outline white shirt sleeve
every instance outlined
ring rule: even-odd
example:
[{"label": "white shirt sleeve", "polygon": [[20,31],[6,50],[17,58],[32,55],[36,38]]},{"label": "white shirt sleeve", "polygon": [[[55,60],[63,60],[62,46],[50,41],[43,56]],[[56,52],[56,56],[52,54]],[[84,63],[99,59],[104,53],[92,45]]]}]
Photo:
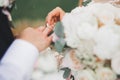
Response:
[{"label": "white shirt sleeve", "polygon": [[37,48],[35,46],[28,42],[23,40],[17,39],[16,39],[9,48],[5,54],[5,55],[1,61],[0,66],[0,80],[28,80],[30,79],[30,75],[32,71],[34,63],[37,58],[39,54],[39,52]]}]

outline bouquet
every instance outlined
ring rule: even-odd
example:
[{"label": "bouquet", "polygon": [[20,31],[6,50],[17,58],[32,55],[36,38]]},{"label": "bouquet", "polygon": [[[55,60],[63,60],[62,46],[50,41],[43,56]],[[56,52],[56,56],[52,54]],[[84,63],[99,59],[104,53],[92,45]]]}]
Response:
[{"label": "bouquet", "polygon": [[54,36],[53,41],[55,42],[54,44],[54,48],[50,48],[43,52],[44,54],[41,55],[39,59],[37,65],[33,74],[33,80],[41,79],[44,80],[117,80],[120,73],[120,67],[119,69],[120,63],[120,17],[119,12],[120,14],[120,8],[119,8],[115,6],[110,3],[95,3],[91,2],[85,7],[78,7],[71,11],[71,13],[66,13],[62,21],[56,24]]}]

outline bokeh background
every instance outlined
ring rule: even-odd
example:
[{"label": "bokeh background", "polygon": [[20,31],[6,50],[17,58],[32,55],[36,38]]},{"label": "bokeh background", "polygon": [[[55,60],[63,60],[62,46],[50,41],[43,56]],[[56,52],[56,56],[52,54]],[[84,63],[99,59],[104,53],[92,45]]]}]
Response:
[{"label": "bokeh background", "polygon": [[16,0],[16,4],[12,12],[13,22],[14,25],[16,29],[17,27],[17,32],[19,32],[26,27],[37,27],[41,25],[44,25],[45,23],[45,19],[48,13],[53,9],[58,6],[62,8],[64,11],[69,12],[78,5],[79,0]]},{"label": "bokeh background", "polygon": [[59,6],[64,9],[64,10],[70,12],[68,11],[72,11],[70,10],[74,8],[77,6],[78,2],[78,0],[16,0],[16,5],[12,13],[13,15],[13,19],[15,20],[27,18],[28,19],[33,19],[31,20],[35,19],[33,20],[40,19],[44,19],[46,16],[48,12],[49,12],[56,7]]}]

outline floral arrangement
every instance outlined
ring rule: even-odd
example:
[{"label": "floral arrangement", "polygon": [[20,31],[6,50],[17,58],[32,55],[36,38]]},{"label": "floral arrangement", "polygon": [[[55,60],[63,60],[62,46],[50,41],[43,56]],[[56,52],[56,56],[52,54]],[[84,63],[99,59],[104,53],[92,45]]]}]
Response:
[{"label": "floral arrangement", "polygon": [[56,24],[54,36],[53,40],[54,42],[54,48],[50,48],[46,50],[41,54],[39,59],[34,70],[32,79],[35,80],[117,80],[120,73],[120,67],[119,69],[120,63],[120,17],[119,12],[120,14],[120,8],[119,8],[115,6],[110,3],[97,3],[91,2],[85,7],[78,7],[71,11],[71,13],[66,13],[62,21]]}]

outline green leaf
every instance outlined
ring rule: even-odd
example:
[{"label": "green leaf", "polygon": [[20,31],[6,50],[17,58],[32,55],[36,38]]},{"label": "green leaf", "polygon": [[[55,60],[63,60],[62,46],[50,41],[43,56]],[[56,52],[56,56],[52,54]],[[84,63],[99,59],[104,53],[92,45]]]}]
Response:
[{"label": "green leaf", "polygon": [[55,46],[56,51],[60,53],[61,52],[62,52],[66,43],[64,39],[62,38],[60,38],[60,39],[56,41],[54,46]]},{"label": "green leaf", "polygon": [[55,26],[55,27],[54,31],[56,35],[60,38],[64,38],[64,28],[61,22],[57,22]]},{"label": "green leaf", "polygon": [[70,76],[71,72],[71,69],[67,68],[67,67],[60,69],[65,71],[63,75],[63,78],[66,79]]}]

